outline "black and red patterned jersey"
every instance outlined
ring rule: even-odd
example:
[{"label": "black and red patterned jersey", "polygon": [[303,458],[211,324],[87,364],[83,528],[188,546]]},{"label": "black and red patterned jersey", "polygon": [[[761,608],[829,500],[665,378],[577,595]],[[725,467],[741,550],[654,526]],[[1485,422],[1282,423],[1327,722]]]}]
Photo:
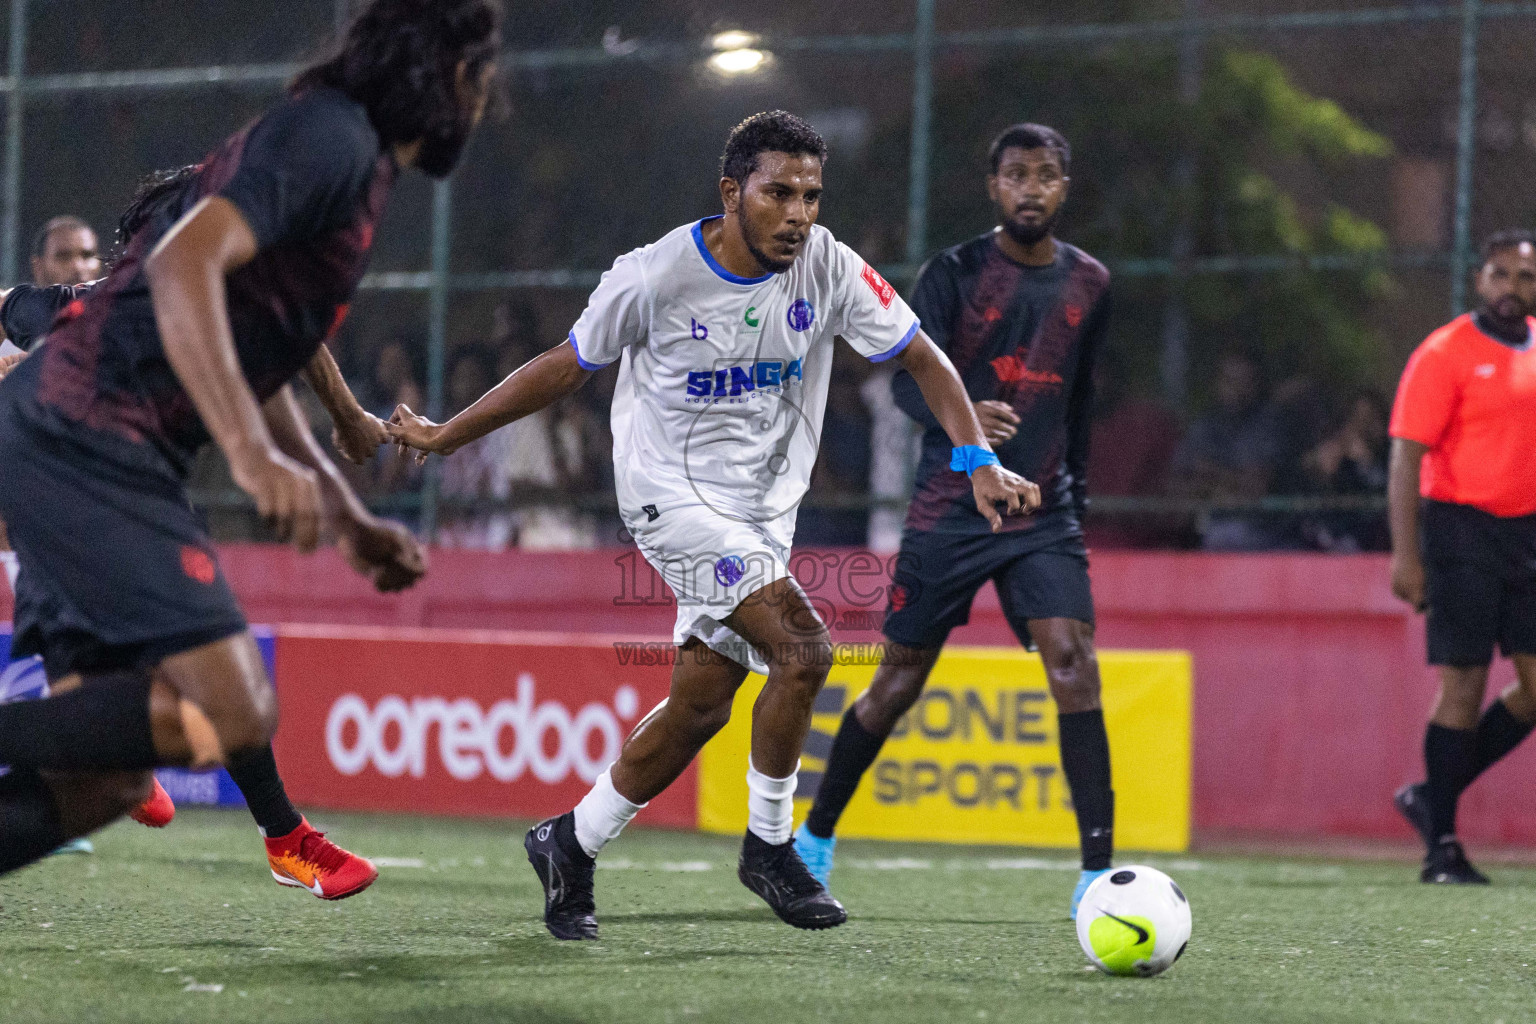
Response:
[{"label": "black and red patterned jersey", "polygon": [[[949,356],[973,401],[996,400],[1009,403],[1021,419],[1016,436],[995,448],[1002,465],[1041,486],[1042,508],[1033,517],[1004,517],[1004,530],[1031,530],[1050,522],[1057,529],[1077,530],[1086,507],[1086,469],[1093,388],[1093,362],[1108,327],[1110,274],[1102,264],[1076,247],[1057,241],[1055,262],[1048,266],[1025,266],[1006,257],[990,232],[937,254],[920,271],[911,304],[928,336]],[[950,470],[952,443],[922,398],[914,379],[903,369],[892,382],[897,405],[925,427],[907,529],[953,533],[990,533],[990,523],[977,512],[967,474]]]},{"label": "black and red patterned jersey", "polygon": [[103,281],[87,297],[66,304],[29,372],[11,375],[32,392],[21,405],[52,429],[79,430],[130,456],[158,452],[182,475],[209,434],[168,362],[156,323],[143,265],[149,253],[181,216],[207,197],[222,196],[239,208],[258,242],[256,258],[226,276],[227,308],[241,371],[260,402],[272,397],[306,365],[322,342],[338,328],[366,268],[375,229],[398,171],[391,153],[382,144],[363,107],[339,91],[319,87],[285,99],[213,152],[180,192],[160,205]]}]

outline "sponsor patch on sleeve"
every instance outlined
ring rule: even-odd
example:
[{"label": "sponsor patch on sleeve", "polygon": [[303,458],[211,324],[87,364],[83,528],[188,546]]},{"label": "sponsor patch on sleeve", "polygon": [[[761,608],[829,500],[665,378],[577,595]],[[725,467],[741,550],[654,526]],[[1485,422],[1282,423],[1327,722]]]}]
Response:
[{"label": "sponsor patch on sleeve", "polygon": [[873,267],[866,263],[861,276],[865,282],[875,294],[882,307],[889,308],[896,294],[895,290]]}]

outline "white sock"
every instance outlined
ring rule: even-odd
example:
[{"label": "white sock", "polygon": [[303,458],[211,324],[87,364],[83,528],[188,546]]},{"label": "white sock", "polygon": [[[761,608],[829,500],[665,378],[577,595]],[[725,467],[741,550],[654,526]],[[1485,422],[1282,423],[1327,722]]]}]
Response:
[{"label": "white sock", "polygon": [[793,821],[793,799],[797,784],[798,762],[795,770],[787,778],[775,779],[758,772],[750,761],[746,778],[749,791],[748,811],[748,829],[769,845],[781,845],[791,840]]},{"label": "white sock", "polygon": [[19,564],[15,551],[0,551],[0,565],[3,565],[6,578],[13,592],[14,592],[19,574]]},{"label": "white sock", "polygon": [[646,804],[634,804],[617,792],[612,782],[610,770],[605,770],[598,778],[593,787],[574,809],[574,823],[576,836],[580,845],[588,855],[595,858],[608,842],[616,838],[627,824]]}]

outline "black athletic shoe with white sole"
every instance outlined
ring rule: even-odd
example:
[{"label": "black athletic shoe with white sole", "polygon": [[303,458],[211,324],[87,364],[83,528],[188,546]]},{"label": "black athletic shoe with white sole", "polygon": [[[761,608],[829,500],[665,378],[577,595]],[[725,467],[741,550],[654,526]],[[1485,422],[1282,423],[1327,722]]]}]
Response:
[{"label": "black athletic shoe with white sole", "polygon": [[745,835],[739,859],[738,876],[742,883],[765,901],[781,920],[797,928],[817,930],[839,926],[847,920],[846,910],[810,872],[795,849],[793,839],[781,845],[770,845],[749,830]]},{"label": "black athletic shoe with white sole", "polygon": [[1421,782],[1404,785],[1394,795],[1393,802],[1398,811],[1420,837],[1427,850],[1433,849],[1439,836],[1434,836],[1430,810],[1425,797],[1426,784]]},{"label": "black athletic shoe with white sole", "polygon": [[1490,885],[1489,879],[1470,864],[1459,841],[1452,838],[1447,838],[1436,844],[1426,856],[1421,874],[1421,881],[1430,884],[1468,885]]},{"label": "black athletic shoe with white sole", "polygon": [[595,859],[587,855],[576,839],[573,813],[567,813],[537,824],[526,834],[524,845],[529,861],[538,875],[545,894],[544,922],[549,932],[559,940],[594,940],[598,938],[598,925],[595,917],[594,880]]}]

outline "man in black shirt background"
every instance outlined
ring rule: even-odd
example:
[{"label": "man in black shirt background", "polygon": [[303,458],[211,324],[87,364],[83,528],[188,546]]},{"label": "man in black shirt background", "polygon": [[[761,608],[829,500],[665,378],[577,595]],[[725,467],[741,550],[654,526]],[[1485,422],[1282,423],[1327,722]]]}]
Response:
[{"label": "man in black shirt background", "polygon": [[1107,328],[1109,273],[1088,254],[1053,237],[1068,192],[1070,148],[1061,134],[1040,124],[1008,127],[991,145],[988,191],[999,212],[999,227],[932,257],[919,274],[912,303],[924,329],[960,372],[987,436],[1004,466],[1040,484],[1043,505],[1033,517],[1006,519],[996,534],[976,510],[965,475],[950,470],[950,445],[905,373],[892,382],[897,403],[926,429],[885,622],[886,652],[869,689],[845,712],[813,808],[796,836],[798,850],[824,885],[831,872],[836,821],[897,722],[917,700],[951,629],[966,622],[975,592],[992,578],[1009,624],[1025,647],[1038,646],[1058,711],[1062,760],[1079,823],[1084,868],[1071,902],[1072,913],[1088,884],[1110,866],[1112,852],[1113,796],[1093,637],[1094,618],[1083,535],[1093,362]]}]

